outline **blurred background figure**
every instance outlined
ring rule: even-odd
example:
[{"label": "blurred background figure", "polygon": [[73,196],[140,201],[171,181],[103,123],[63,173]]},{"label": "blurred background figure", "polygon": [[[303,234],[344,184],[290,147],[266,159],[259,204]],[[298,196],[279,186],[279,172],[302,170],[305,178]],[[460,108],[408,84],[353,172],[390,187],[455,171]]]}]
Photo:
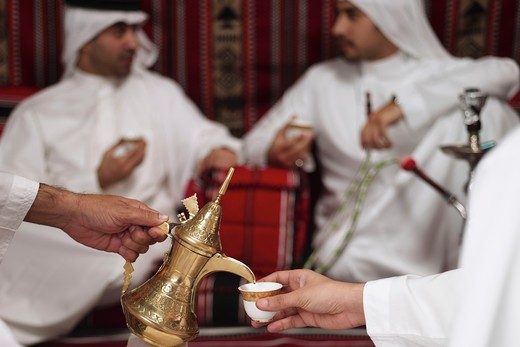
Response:
[{"label": "blurred background figure", "polygon": [[[164,214],[174,217],[189,180],[196,172],[216,168],[226,168],[237,163],[241,143],[231,136],[225,127],[206,119],[186,96],[175,82],[146,70],[157,60],[157,50],[141,29],[148,16],[139,9],[140,1],[69,1],[65,7],[63,61],[65,71],[61,81],[26,100],[10,116],[0,143],[0,170],[81,192],[113,194],[138,199]],[[82,247],[60,233],[49,233],[47,227],[24,223],[15,237],[0,272],[0,317],[9,325],[21,343],[35,343],[67,332],[93,307],[100,304],[118,303],[119,299],[123,264],[121,258]],[[154,247],[135,264],[134,284],[140,283],[150,275],[169,246],[165,243]],[[12,281],[22,277],[25,281]]]},{"label": "blurred background figure", "polygon": [[[221,230],[223,252],[248,264],[259,278],[278,270],[302,267],[312,237],[316,238],[313,267],[331,276],[366,279],[405,273],[430,274],[452,267],[456,262],[462,220],[433,191],[408,173],[397,173],[397,167],[387,166],[375,178],[359,216],[357,230],[347,248],[338,245],[351,220],[342,220],[328,238],[326,218],[336,212],[357,167],[370,155],[370,165],[403,154],[413,154],[419,166],[462,198],[468,167],[439,152],[440,145],[466,142],[457,96],[467,87],[478,87],[491,98],[482,115],[483,139],[499,140],[509,125],[517,123],[504,103],[517,90],[518,69],[510,59],[461,60],[453,57],[495,55],[520,61],[518,13],[520,6],[516,0],[480,0],[368,1],[146,0],[116,10],[117,16],[87,28],[90,36],[63,36],[62,29],[84,24],[88,16],[69,17],[70,11],[85,5],[111,7],[120,0],[65,3],[61,0],[35,1],[7,0],[0,3],[0,60],[0,132],[12,107],[36,90],[56,84],[17,108],[6,135],[13,147],[1,162],[33,172],[43,172],[48,181],[75,191],[112,192],[139,199],[171,217],[192,175],[212,167],[225,167],[236,160],[239,146],[219,125],[191,115],[195,113],[222,124],[232,135],[241,136],[255,128],[247,137],[248,166],[238,166],[223,203]],[[35,294],[50,281],[64,279],[64,273],[71,273],[71,284],[78,278],[89,302],[74,311],[72,320],[60,309],[41,317],[37,339],[51,339],[76,325],[75,336],[126,327],[117,301],[122,260],[116,256],[102,262],[114,268],[108,275],[98,274],[97,261],[74,275],[74,265],[63,262],[54,279],[39,270],[23,290],[32,291],[31,300],[19,301],[17,294],[24,282],[13,279],[18,272],[0,271],[0,297],[13,298],[0,301],[0,309],[16,311],[24,302],[31,311],[47,311],[46,295]],[[199,289],[197,317],[201,327],[249,325],[236,291],[240,279],[220,273],[203,281]],[[33,241],[43,243],[54,235],[56,246],[50,259],[91,259],[80,245],[71,248],[55,231],[41,234]],[[210,170],[212,174],[191,181],[202,204],[210,199],[226,173]],[[166,245],[156,245],[136,262],[136,285],[159,262]],[[45,254],[9,255],[5,261],[24,263],[32,276],[35,261]],[[312,235],[309,191],[321,193],[315,213],[319,233]],[[326,257],[332,243],[342,257],[331,267]],[[15,254],[21,243],[27,233],[18,233],[9,252]],[[313,163],[309,151],[315,145],[317,170],[308,176]],[[146,43],[141,30],[158,49],[157,59],[152,60],[153,46]],[[520,93],[509,103],[520,110]],[[34,317],[17,315],[18,322],[32,322]],[[14,154],[45,159],[17,160]],[[143,24],[138,9],[148,14],[149,20]],[[273,128],[260,124],[264,114]],[[402,20],[397,22],[385,14],[389,11]],[[77,109],[84,110],[76,117],[66,117]],[[392,55],[375,61],[382,51]],[[106,30],[122,39],[99,34]],[[60,52],[69,52],[62,65]],[[12,139],[22,129],[27,129],[20,138]],[[103,280],[89,280],[93,272]],[[194,103],[185,102],[184,91]],[[18,324],[18,331],[32,329]],[[395,28],[397,23],[413,30]],[[173,78],[178,86],[159,74]],[[0,137],[0,154],[5,146]],[[22,230],[33,228],[24,223]],[[80,56],[89,58],[80,64]],[[30,286],[36,280],[43,285]]]},{"label": "blurred background figure", "polygon": [[[293,167],[301,160],[309,160],[311,143],[315,138],[317,158],[321,164],[321,174],[324,187],[315,209],[316,232],[313,243],[314,253],[309,266],[334,278],[352,281],[364,281],[408,273],[427,275],[454,267],[457,260],[462,220],[431,188],[392,164],[393,159],[411,153],[425,170],[458,196],[463,196],[462,188],[467,177],[467,164],[452,159],[439,150],[440,144],[466,142],[467,133],[458,106],[457,96],[468,86],[478,87],[491,96],[483,115],[483,140],[499,139],[518,123],[518,117],[506,101],[518,91],[519,83],[518,65],[510,59],[488,57],[478,60],[453,58],[442,46],[428,23],[422,1],[411,0],[393,1],[337,0],[335,4],[337,14],[332,30],[342,56],[314,65],[300,79],[244,138],[246,160],[254,164]],[[294,115],[314,128],[314,136],[287,137],[286,132]],[[351,203],[359,208],[345,214],[352,189],[364,189],[369,188]]]}]

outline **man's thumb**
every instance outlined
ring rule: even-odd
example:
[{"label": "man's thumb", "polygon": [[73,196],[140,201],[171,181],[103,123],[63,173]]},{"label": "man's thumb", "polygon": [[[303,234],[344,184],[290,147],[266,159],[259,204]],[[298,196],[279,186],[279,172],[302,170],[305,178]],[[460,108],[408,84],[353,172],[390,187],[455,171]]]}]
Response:
[{"label": "man's thumb", "polygon": [[278,311],[293,307],[297,307],[297,300],[295,292],[290,293],[282,294],[266,298],[259,299],[256,303],[256,305],[259,309],[269,311]]}]

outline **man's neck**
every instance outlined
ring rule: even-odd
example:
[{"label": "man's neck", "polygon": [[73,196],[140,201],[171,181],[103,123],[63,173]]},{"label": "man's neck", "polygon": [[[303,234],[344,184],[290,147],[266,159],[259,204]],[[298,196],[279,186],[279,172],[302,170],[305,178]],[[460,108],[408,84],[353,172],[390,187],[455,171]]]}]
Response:
[{"label": "man's neck", "polygon": [[385,60],[393,56],[397,53],[399,52],[399,50],[396,46],[392,45],[391,45],[384,47],[377,55],[371,58],[366,60],[367,62],[374,63],[376,62]]},{"label": "man's neck", "polygon": [[86,69],[78,64],[75,69],[80,72],[79,73],[83,75],[88,76],[93,79],[107,81],[117,86],[118,85],[122,83],[125,79],[124,77],[108,76],[89,69]]},{"label": "man's neck", "polygon": [[398,51],[391,55],[377,60],[372,61],[366,60],[360,62],[361,70],[362,68],[363,73],[374,74],[380,76],[392,76],[396,74],[401,74],[404,68],[406,68],[407,55],[402,52],[403,51]]}]

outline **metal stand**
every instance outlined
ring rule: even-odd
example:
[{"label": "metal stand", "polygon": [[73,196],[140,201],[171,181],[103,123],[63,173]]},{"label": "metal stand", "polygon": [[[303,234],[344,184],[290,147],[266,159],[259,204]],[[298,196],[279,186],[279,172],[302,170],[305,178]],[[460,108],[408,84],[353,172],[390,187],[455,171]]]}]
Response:
[{"label": "metal stand", "polygon": [[470,167],[469,177],[464,189],[466,193],[471,189],[471,185],[473,178],[475,168],[485,153],[497,144],[493,141],[487,142],[483,144],[480,143],[480,137],[481,123],[480,114],[487,100],[487,96],[477,89],[467,89],[459,96],[460,106],[464,116],[464,120],[468,133],[468,143],[461,145],[447,145],[441,147],[442,151],[458,159],[462,159],[467,161]]}]

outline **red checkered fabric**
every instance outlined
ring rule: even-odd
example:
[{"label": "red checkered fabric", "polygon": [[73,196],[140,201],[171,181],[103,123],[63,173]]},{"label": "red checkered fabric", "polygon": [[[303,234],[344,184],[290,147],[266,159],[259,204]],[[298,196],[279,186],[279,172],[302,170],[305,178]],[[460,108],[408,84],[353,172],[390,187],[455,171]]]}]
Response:
[{"label": "red checkered fabric", "polygon": [[[303,261],[305,248],[309,239],[309,195],[305,176],[301,172],[274,168],[260,169],[237,167],[225,196],[221,199],[222,215],[220,233],[223,252],[227,255],[243,262],[249,266],[259,279],[277,270],[288,269],[301,266]],[[198,298],[197,316],[201,325],[224,325],[248,323],[240,303],[237,289],[241,279],[231,274],[215,274],[201,283]],[[214,199],[226,175],[226,171],[217,171],[205,178],[197,185],[192,186],[192,190],[198,193],[200,206]]]},{"label": "red checkered fabric", "polygon": [[[308,194],[302,185],[302,176],[301,172],[274,168],[260,169],[253,169],[245,167],[238,167],[235,171],[232,181],[225,196],[221,201],[223,214],[221,224],[221,238],[223,250],[227,255],[245,262],[259,276],[264,276],[274,271],[291,268],[295,264],[301,264],[303,250],[307,237],[308,213],[297,209],[308,207]],[[215,197],[219,188],[226,176],[226,171],[219,171],[204,180],[199,192],[205,202],[209,201]]]},{"label": "red checkered fabric", "polygon": [[[310,238],[309,220],[310,212],[307,176],[301,172],[274,168],[260,169],[237,167],[225,196],[221,199],[222,213],[220,232],[223,252],[227,255],[243,262],[249,266],[258,278],[279,270],[301,267]],[[222,326],[249,325],[249,320],[245,315],[237,289],[241,280],[238,276],[226,273],[218,273],[208,277],[201,282],[197,298],[196,313],[200,326]],[[117,305],[111,308],[93,310],[78,326],[77,331],[95,331],[109,328],[124,327],[124,318],[120,307]],[[200,180],[192,182],[186,196],[197,193],[200,207],[214,199],[216,194],[226,175],[227,171],[215,171]]]}]

